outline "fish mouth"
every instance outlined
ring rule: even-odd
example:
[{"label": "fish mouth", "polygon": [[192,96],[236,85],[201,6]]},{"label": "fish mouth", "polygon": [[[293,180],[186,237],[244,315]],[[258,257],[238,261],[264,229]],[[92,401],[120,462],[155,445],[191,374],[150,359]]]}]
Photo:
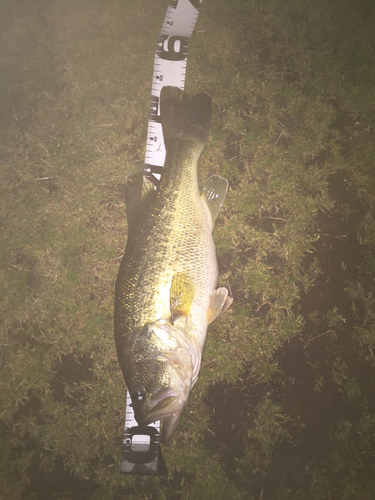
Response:
[{"label": "fish mouth", "polygon": [[[136,417],[139,427],[145,427],[153,422],[161,420],[162,424],[160,434],[160,443],[167,444],[170,438],[176,430],[179,424],[187,401],[182,404],[178,401],[178,397],[174,395],[168,395],[154,405],[151,411],[145,416],[141,418]],[[172,390],[163,390],[167,393]]]},{"label": "fish mouth", "polygon": [[148,415],[142,421],[138,421],[140,426],[146,426],[155,421],[162,420],[162,424],[160,434],[160,443],[167,444],[170,438],[176,430],[180,422],[187,400],[186,400],[181,404],[178,397],[174,395],[169,396],[167,396],[156,404]]},{"label": "fish mouth", "polygon": [[153,396],[147,408],[137,410],[135,417],[140,427],[146,426],[155,421],[172,418],[185,406],[186,402],[180,400],[185,398],[183,398],[177,394],[170,388],[163,388]]},{"label": "fish mouth", "polygon": [[[186,337],[181,329],[172,325],[167,321],[162,319],[146,327],[152,334],[155,346],[148,343],[144,349],[137,347],[136,355],[137,373],[150,372],[150,368],[159,375],[145,387],[145,398],[140,401],[133,400],[133,407],[136,421],[140,427],[145,427],[155,421],[162,421],[162,428],[159,441],[166,443],[177,428],[188,399],[190,390],[196,379],[200,364],[200,350],[194,341]],[[165,345],[164,349],[159,348],[159,344]],[[159,385],[160,378],[164,382]],[[142,340],[147,337],[143,335]]]}]

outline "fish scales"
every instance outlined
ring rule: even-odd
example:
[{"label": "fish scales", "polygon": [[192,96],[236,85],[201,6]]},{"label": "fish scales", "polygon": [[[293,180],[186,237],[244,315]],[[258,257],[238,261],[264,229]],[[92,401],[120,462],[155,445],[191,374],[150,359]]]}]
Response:
[{"label": "fish scales", "polygon": [[167,442],[177,427],[190,391],[198,376],[208,324],[229,306],[232,300],[224,288],[215,289],[218,278],[217,258],[212,233],[214,221],[227,192],[227,181],[218,176],[211,176],[201,194],[198,183],[198,160],[207,139],[211,115],[211,99],[205,94],[197,94],[192,100],[176,87],[163,87],[161,95],[161,118],[166,149],[166,161],[161,180],[156,192],[147,182],[141,201],[136,201],[138,209],[129,217],[132,201],[127,199],[129,232],[126,248],[116,283],[115,298],[115,335],[118,357],[132,400],[136,419],[141,426],[162,418],[162,441]]}]

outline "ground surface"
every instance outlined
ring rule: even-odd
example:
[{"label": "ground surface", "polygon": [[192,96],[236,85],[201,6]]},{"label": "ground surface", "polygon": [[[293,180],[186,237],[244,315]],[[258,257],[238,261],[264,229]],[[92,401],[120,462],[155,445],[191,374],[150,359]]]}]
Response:
[{"label": "ground surface", "polygon": [[234,307],[210,326],[201,372],[178,431],[164,452],[169,477],[121,477],[119,464],[125,406],[125,389],[115,352],[112,321],[114,284],[127,236],[124,188],[129,173],[139,171],[143,162],[155,41],[166,13],[167,1],[1,0],[0,5],[0,189],[0,318],[1,322],[0,381],[0,500],[146,499],[371,500],[375,497],[375,301],[374,297],[375,115],[375,7],[370,1],[238,0],[204,0],[189,50],[186,87],[189,94],[205,91],[213,98],[213,115],[210,137],[199,165],[202,181],[213,171],[227,178],[231,187],[215,228],[221,285],[229,287]]}]

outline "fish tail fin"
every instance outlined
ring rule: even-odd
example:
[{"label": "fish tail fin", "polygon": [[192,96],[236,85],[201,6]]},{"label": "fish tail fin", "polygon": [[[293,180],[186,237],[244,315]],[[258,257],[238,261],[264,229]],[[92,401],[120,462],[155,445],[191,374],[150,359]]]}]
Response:
[{"label": "fish tail fin", "polygon": [[211,98],[205,93],[199,93],[190,99],[180,88],[171,86],[166,86],[162,88],[160,98],[160,113],[165,145],[167,149],[172,139],[186,137],[194,138],[203,147],[207,141],[211,119],[212,107]]}]

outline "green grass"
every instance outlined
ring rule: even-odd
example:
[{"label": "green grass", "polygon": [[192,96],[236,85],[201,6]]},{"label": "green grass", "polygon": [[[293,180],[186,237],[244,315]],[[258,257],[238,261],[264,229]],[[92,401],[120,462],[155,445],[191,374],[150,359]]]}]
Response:
[{"label": "green grass", "polygon": [[[1,320],[0,383],[0,500],[41,498],[37,482],[48,499],[119,498],[211,499],[244,498],[259,500],[372,499],[375,495],[374,408],[374,258],[375,132],[374,5],[369,1],[245,0],[204,0],[190,44],[186,80],[187,93],[207,91],[214,101],[210,138],[200,162],[202,182],[213,170],[229,180],[230,189],[215,230],[220,267],[220,284],[229,288],[234,299],[233,308],[210,327],[201,372],[175,439],[163,451],[168,468],[169,478],[124,477],[118,472],[125,405],[125,389],[116,356],[112,325],[114,284],[127,236],[123,186],[130,172],[138,171],[143,164],[155,42],[164,17],[168,1],[100,0],[14,2],[0,1],[1,34],[0,125],[0,316]],[[318,423],[316,456],[304,445],[315,430],[312,415]],[[220,394],[221,387],[238,396],[231,409]],[[228,426],[220,436],[219,411],[228,412]],[[291,474],[280,477],[285,463],[290,463]],[[242,408],[245,395],[252,402]]]}]

